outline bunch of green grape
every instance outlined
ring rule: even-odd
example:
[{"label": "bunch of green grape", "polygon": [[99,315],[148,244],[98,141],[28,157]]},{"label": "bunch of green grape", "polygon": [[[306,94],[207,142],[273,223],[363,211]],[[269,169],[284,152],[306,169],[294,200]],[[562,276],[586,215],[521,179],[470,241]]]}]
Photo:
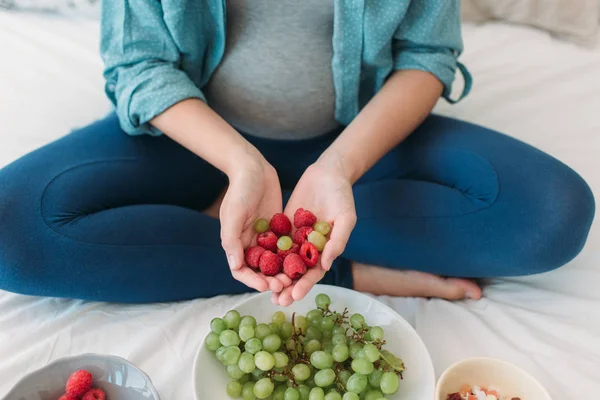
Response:
[{"label": "bunch of green grape", "polygon": [[385,344],[383,328],[376,326],[368,326],[363,316],[359,314],[338,313],[330,310],[331,299],[326,294],[318,294],[315,300],[317,308],[309,311],[305,316],[294,314],[288,320],[282,311],[274,312],[270,323],[258,323],[253,316],[242,316],[235,310],[228,311],[223,318],[216,318],[211,321],[211,331],[205,339],[206,348],[215,353],[218,360],[222,362],[232,380],[227,384],[226,391],[230,398],[284,400],[379,400],[397,392],[404,367],[402,360],[382,348]]}]

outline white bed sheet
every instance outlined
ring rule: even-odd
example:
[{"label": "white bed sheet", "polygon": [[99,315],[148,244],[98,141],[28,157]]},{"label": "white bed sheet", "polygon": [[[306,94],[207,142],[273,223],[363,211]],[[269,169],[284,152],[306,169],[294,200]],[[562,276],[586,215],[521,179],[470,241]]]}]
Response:
[{"label": "white bed sheet", "polygon": [[[466,357],[478,355],[500,357],[519,364],[539,379],[556,399],[589,398],[600,390],[600,239],[597,221],[584,252],[565,268],[539,276],[491,281],[485,289],[485,298],[480,301],[450,302],[439,300],[381,298],[414,325],[429,349],[438,374],[453,362]],[[465,26],[466,51],[463,58],[473,73],[476,83],[473,95],[454,108],[440,102],[438,112],[483,124],[511,134],[554,155],[579,171],[600,198],[600,113],[600,50],[589,51],[553,39],[540,31],[496,24],[481,27]],[[128,358],[151,376],[164,399],[191,400],[191,364],[197,347],[206,333],[209,319],[225,312],[244,296],[224,296],[172,304],[122,305],[20,296],[0,291],[0,396],[4,394],[26,373],[60,357],[86,352],[111,353]],[[0,12],[0,166],[49,141],[108,112],[110,107],[102,92],[101,63],[97,54],[97,23]]]}]

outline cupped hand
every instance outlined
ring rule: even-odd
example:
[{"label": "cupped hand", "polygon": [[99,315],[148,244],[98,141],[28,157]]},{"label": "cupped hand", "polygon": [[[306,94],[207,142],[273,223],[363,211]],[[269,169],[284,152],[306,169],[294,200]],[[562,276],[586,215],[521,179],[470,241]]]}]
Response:
[{"label": "cupped hand", "polygon": [[263,159],[254,159],[246,162],[241,162],[229,176],[229,185],[220,208],[221,234],[222,247],[225,251],[232,274],[235,279],[254,289],[262,292],[268,289],[278,293],[291,284],[291,280],[282,273],[274,277],[268,277],[248,267],[245,262],[243,250],[251,245],[256,235],[253,226],[255,221],[260,218],[269,219],[273,214],[282,212],[282,197],[279,179],[274,168]]},{"label": "cupped hand", "polygon": [[331,267],[334,260],[343,253],[351,233],[356,223],[356,214],[351,181],[338,170],[315,163],[306,170],[297,184],[289,201],[286,206],[285,213],[293,221],[294,212],[299,208],[304,208],[313,212],[319,221],[328,221],[332,226],[330,237],[321,255],[320,262],[314,267],[309,269],[304,276],[284,289],[281,293],[273,293],[272,301],[277,304],[287,306],[298,300],[304,298],[314,285],[319,282]]}]

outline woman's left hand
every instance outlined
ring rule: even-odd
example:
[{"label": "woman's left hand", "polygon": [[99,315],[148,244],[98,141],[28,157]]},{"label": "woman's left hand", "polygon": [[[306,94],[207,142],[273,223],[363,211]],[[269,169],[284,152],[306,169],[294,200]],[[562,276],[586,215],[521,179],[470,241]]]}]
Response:
[{"label": "woman's left hand", "polygon": [[273,303],[287,306],[305,297],[314,285],[322,279],[325,274],[331,267],[334,260],[343,253],[352,231],[356,223],[356,214],[351,182],[341,171],[335,168],[328,168],[317,162],[306,170],[297,184],[285,209],[285,213],[293,222],[293,215],[298,208],[303,208],[311,211],[316,215],[318,221],[328,221],[332,226],[330,238],[321,254],[320,261],[315,267],[309,268],[306,274],[280,293],[273,293],[272,298]]}]

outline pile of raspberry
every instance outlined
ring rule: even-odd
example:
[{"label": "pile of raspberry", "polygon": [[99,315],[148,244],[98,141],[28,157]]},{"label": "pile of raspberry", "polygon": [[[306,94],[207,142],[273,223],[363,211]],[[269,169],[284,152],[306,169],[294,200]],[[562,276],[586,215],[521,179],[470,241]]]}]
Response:
[{"label": "pile of raspberry", "polygon": [[90,372],[83,370],[78,370],[71,375],[67,381],[65,389],[66,393],[57,400],[107,400],[103,390],[98,388],[92,388],[93,381],[92,380],[92,376]]},{"label": "pile of raspberry", "polygon": [[[465,384],[460,388],[459,392],[448,394],[447,400],[500,400],[504,399],[509,400],[505,397],[501,399],[498,390],[492,389],[488,389],[484,387],[472,386]],[[514,397],[510,400],[522,400],[518,397]]]},{"label": "pile of raspberry", "polygon": [[316,266],[319,260],[320,252],[322,252],[328,240],[327,236],[331,230],[331,225],[325,221],[317,221],[317,217],[311,212],[300,207],[295,213],[293,226],[288,217],[281,213],[275,214],[270,221],[259,219],[254,224],[254,230],[258,234],[256,239],[257,245],[248,248],[245,252],[245,261],[249,267],[260,270],[265,276],[273,276],[281,272],[285,273],[292,280],[298,279],[304,275],[308,269]]}]

